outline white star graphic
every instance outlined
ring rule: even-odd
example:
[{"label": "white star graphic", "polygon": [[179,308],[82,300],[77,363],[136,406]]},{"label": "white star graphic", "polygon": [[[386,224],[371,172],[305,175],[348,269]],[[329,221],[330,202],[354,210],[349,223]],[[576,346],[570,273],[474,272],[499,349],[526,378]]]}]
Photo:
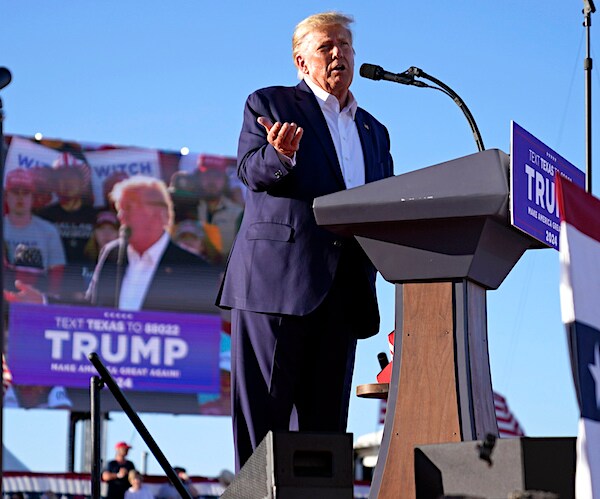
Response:
[{"label": "white star graphic", "polygon": [[588,364],[588,368],[595,382],[596,396],[596,405],[600,410],[600,343],[596,343],[595,347],[594,356],[594,364]]}]

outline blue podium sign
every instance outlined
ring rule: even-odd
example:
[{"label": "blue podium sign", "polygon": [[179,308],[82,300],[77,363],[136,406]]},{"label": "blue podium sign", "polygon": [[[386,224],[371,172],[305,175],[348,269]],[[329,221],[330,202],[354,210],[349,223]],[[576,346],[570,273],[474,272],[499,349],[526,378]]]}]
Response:
[{"label": "blue podium sign", "polygon": [[513,121],[511,121],[511,143],[510,166],[511,192],[511,221],[512,225],[548,246],[558,250],[560,226],[560,218],[556,199],[555,176],[560,175],[579,186],[585,189],[585,174],[559,154],[532,135]]}]

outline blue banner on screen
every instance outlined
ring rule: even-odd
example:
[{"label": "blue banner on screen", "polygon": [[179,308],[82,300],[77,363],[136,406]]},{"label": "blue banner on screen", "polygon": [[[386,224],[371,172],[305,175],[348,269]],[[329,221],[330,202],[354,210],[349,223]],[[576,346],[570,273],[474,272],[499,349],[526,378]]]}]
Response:
[{"label": "blue banner on screen", "polygon": [[511,122],[511,222],[514,226],[550,247],[559,248],[559,238],[560,224],[558,207],[556,199],[555,175],[558,174],[584,189],[585,183],[585,174],[559,154],[514,122]]},{"label": "blue banner on screen", "polygon": [[118,384],[125,390],[170,392],[179,393],[220,393],[219,363],[221,322],[219,316],[204,314],[187,314],[147,311],[131,312],[91,307],[45,306],[12,303],[9,324],[13,382],[22,385],[62,386],[72,388],[88,388],[91,376],[97,374],[87,357],[90,352],[97,352]]}]

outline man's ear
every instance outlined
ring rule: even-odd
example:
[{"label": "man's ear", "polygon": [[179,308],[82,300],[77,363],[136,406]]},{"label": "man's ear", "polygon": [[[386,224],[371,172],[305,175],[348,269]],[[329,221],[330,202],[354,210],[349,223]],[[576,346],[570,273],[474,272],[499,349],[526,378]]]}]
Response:
[{"label": "man's ear", "polygon": [[300,72],[304,74],[308,74],[308,68],[306,64],[306,62],[304,58],[301,54],[297,54],[295,60],[296,65]]}]

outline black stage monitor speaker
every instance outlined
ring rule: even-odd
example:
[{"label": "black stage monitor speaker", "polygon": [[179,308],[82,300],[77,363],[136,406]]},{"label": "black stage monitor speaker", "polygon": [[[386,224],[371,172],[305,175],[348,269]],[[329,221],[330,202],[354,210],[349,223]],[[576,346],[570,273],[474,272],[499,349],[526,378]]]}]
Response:
[{"label": "black stage monitor speaker", "polygon": [[544,497],[557,496],[561,499],[570,499],[574,498],[575,456],[575,438],[512,438],[497,440],[490,454],[491,464],[480,458],[479,447],[482,441],[475,441],[419,446],[415,446],[415,473],[416,495],[418,499],[437,499],[441,496],[474,496],[490,499],[500,498],[505,499],[517,491],[538,491],[538,498],[542,492],[551,493]]},{"label": "black stage monitor speaker", "polygon": [[342,434],[324,433],[286,432],[269,432],[223,494],[220,499],[305,499],[309,498],[328,499],[353,499],[353,445],[351,433]]}]

